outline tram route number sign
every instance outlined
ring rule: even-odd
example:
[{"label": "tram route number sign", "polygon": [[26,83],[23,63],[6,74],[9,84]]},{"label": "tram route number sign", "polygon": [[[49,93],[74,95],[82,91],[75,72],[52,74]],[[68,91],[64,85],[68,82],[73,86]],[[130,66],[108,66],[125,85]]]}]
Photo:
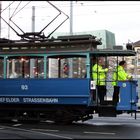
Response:
[{"label": "tram route number sign", "polygon": [[24,84],[26,85],[21,85],[21,90],[28,90],[28,85]]}]

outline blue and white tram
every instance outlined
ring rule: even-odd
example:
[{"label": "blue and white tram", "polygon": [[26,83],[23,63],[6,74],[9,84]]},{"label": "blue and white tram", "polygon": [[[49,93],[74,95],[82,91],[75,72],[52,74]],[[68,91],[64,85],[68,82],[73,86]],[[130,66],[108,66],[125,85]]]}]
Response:
[{"label": "blue and white tram", "polygon": [[[52,39],[41,42],[30,42],[26,41],[24,42],[8,41],[0,44],[0,111],[3,113],[0,113],[0,119],[3,120],[15,119],[20,120],[50,120],[59,123],[69,123],[80,120],[84,121],[92,118],[96,112],[100,116],[116,116],[125,112],[136,112],[138,107],[137,106],[138,99],[137,86],[137,80],[127,81],[119,81],[118,83],[120,87],[120,100],[117,105],[112,104],[111,100],[106,100],[106,104],[100,105],[97,98],[93,98],[95,93],[98,97],[98,91],[94,92],[92,91],[96,89],[96,85],[92,85],[93,81],[91,74],[92,61],[93,57],[102,57],[107,58],[106,60],[110,57],[117,57],[134,56],[137,54],[132,50],[105,50],[97,49],[97,45],[101,45],[101,42],[91,35],[77,35],[71,36],[59,37],[55,39]],[[118,58],[116,62],[117,65]]]}]

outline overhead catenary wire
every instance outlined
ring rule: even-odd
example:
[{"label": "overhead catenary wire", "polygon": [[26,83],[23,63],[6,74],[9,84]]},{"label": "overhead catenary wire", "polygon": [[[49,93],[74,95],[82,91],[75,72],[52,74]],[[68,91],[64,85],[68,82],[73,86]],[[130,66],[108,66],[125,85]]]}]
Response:
[{"label": "overhead catenary wire", "polygon": [[[125,6],[125,7],[129,6],[138,5],[136,6],[140,5],[140,1],[139,4],[132,3],[130,4],[122,3],[124,4],[115,4],[117,3],[113,4],[92,4],[94,3],[98,3],[95,1],[96,2],[87,1],[89,2],[79,1],[76,3],[76,0],[74,4],[73,2],[73,6],[76,10],[77,7],[86,7],[84,8],[88,7],[86,8],[91,7],[92,7],[96,6],[94,7],[103,6],[105,7],[110,6],[116,6],[114,7],[121,6]],[[70,7],[69,3],[64,4],[65,2],[66,1],[61,2],[57,2],[57,4],[56,1],[55,2],[57,5],[57,6],[61,6],[63,8],[69,7],[70,9]],[[122,14],[122,11],[118,10],[120,11],[115,12],[113,11],[110,13],[106,11],[100,12],[100,10],[98,10],[97,13],[106,14],[111,14],[115,13],[118,14]],[[74,16],[80,16],[78,17],[83,16],[92,15],[96,13],[92,12],[94,13],[89,12],[88,13],[84,13],[82,14],[74,13]],[[123,11],[123,13],[129,13],[127,14],[131,13],[135,13],[133,14],[140,12],[140,10],[131,10],[130,8],[128,12],[128,9],[127,11]],[[52,8],[46,5],[46,6],[37,5],[36,8],[41,8],[39,9],[46,8]],[[25,9],[29,9],[29,7],[25,7]],[[80,2],[84,3],[81,5]],[[11,2],[10,6],[12,4]],[[16,13],[17,14],[19,11]],[[95,9],[94,11],[96,11]],[[41,17],[40,15],[39,17]],[[88,3],[90,4],[87,4]]]}]

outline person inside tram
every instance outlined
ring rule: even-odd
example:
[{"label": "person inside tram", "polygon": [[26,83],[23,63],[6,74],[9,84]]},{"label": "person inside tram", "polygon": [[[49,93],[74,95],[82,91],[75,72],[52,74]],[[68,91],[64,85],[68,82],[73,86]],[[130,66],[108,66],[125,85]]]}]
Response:
[{"label": "person inside tram", "polygon": [[92,79],[96,81],[96,85],[98,94],[98,97],[100,101],[100,104],[103,104],[104,102],[104,98],[106,94],[106,89],[107,91],[106,86],[106,81],[105,83],[106,79],[106,75],[109,70],[108,68],[103,68],[104,61],[103,58],[100,58],[96,60],[96,62],[92,67]]},{"label": "person inside tram", "polygon": [[119,92],[120,88],[121,87],[117,86],[117,81],[119,81],[132,80],[132,76],[127,73],[125,69],[127,68],[127,64],[126,61],[122,60],[124,61],[120,61],[119,64],[113,74],[112,81],[113,79],[112,85],[114,86],[113,99],[113,103],[116,105],[119,101]]}]

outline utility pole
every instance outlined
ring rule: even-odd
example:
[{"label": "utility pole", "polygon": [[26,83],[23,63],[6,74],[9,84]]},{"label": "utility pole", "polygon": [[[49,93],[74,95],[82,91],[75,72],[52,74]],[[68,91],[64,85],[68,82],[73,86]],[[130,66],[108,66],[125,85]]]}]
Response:
[{"label": "utility pole", "polygon": [[[34,76],[35,66],[35,59],[32,59],[31,57],[30,62],[30,78],[34,78],[35,74]],[[35,6],[32,6],[32,27],[31,25],[32,29],[32,32],[35,32]]]},{"label": "utility pole", "polygon": [[32,32],[35,32],[35,6],[32,6]]},{"label": "utility pole", "polygon": [[0,1],[0,39],[1,37],[1,29],[2,31],[1,24],[1,17],[2,5],[2,1]]},{"label": "utility pole", "polygon": [[73,1],[70,1],[70,35],[74,34],[73,33]]},{"label": "utility pole", "polygon": [[[70,35],[73,35],[73,1],[70,1]],[[73,73],[73,60],[71,57],[69,60],[69,75],[72,79]]]}]

